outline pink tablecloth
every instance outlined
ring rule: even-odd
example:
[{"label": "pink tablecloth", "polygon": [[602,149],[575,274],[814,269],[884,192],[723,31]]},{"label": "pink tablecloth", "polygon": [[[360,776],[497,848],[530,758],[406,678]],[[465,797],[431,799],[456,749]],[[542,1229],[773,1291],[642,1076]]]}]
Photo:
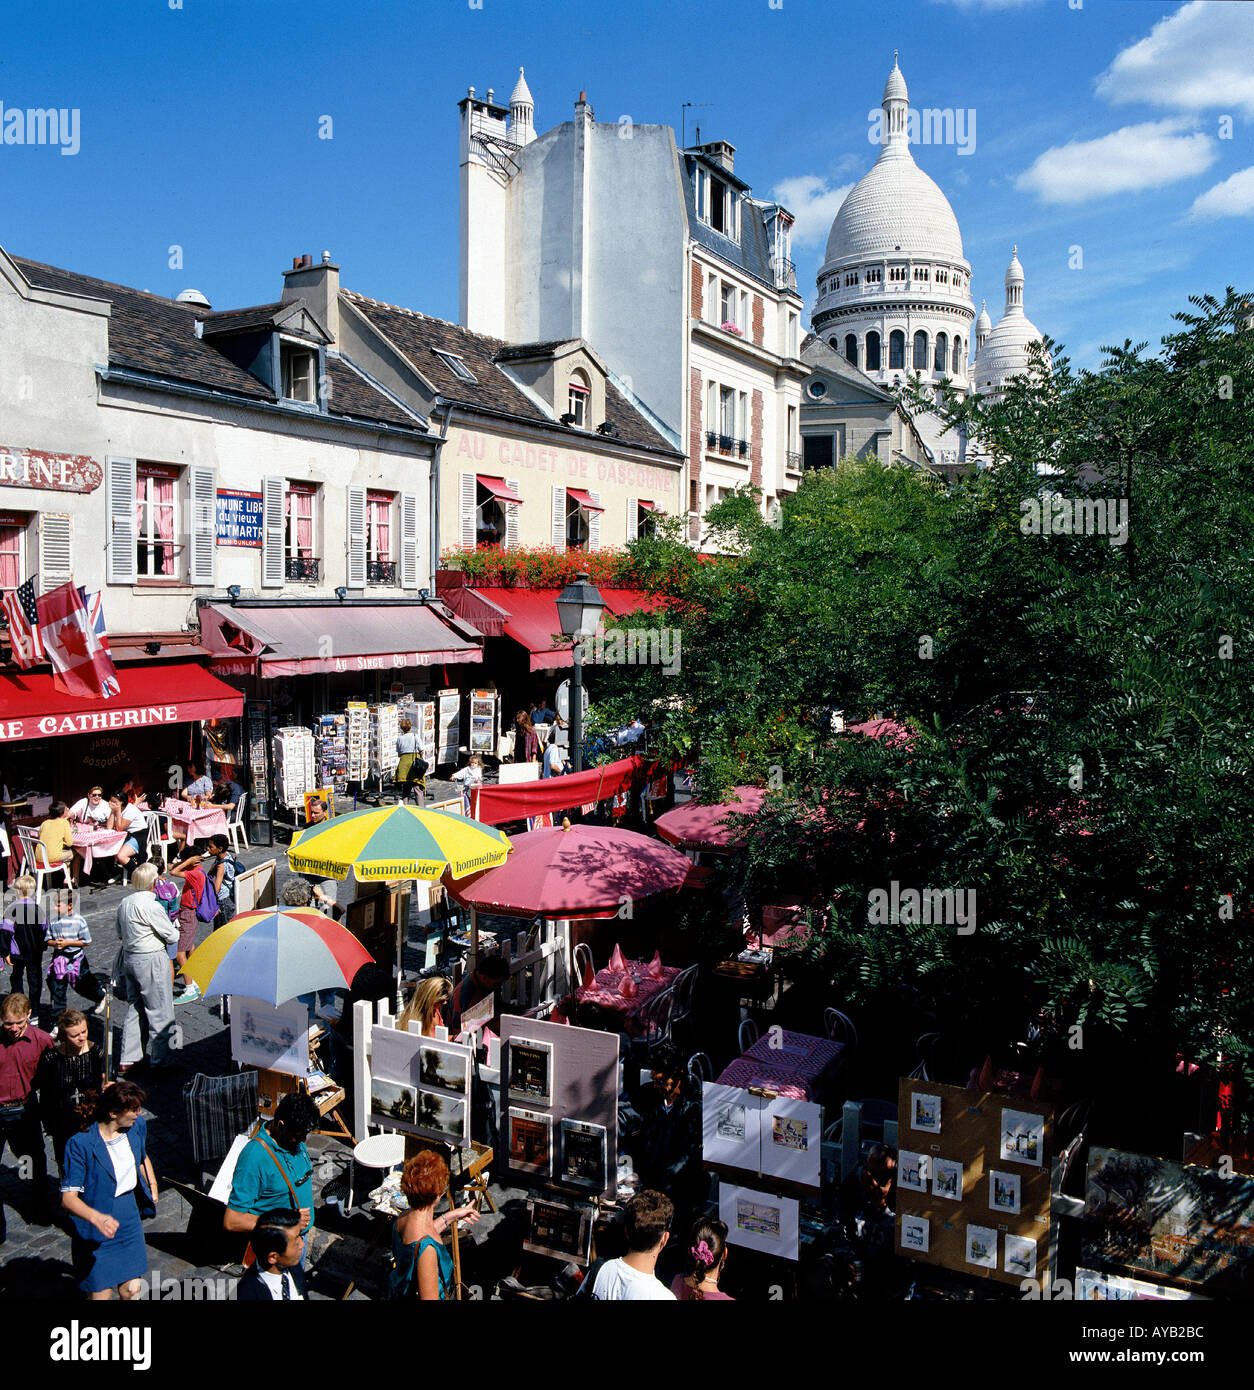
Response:
[{"label": "pink tablecloth", "polygon": [[184,838],[190,847],[199,839],[206,839],[213,835],[227,833],[227,813],[222,807],[212,806],[198,809],[185,802],[167,799],[162,808],[170,817],[172,830],[175,836]]},{"label": "pink tablecloth", "polygon": [[[627,960],[623,972],[608,966],[596,974],[591,985],[580,988],[576,994],[581,1005],[591,1005],[619,1016],[621,1030],[633,1035],[644,1031],[639,1016],[645,1004],[658,993],[672,984],[680,972],[678,967],[661,967],[661,974],[656,977],[648,973],[648,962]],[[624,979],[631,979],[635,987],[635,993],[627,997],[621,992]]]},{"label": "pink tablecloth", "polygon": [[728,1065],[717,1079],[719,1084],[743,1087],[762,1087],[789,1098],[815,1100],[829,1075],[839,1068],[845,1044],[824,1038],[787,1031],[775,1034],[768,1030],[745,1054]]},{"label": "pink tablecloth", "polygon": [[121,832],[102,829],[96,830],[74,826],[72,844],[82,855],[84,872],[91,873],[95,855],[114,856],[121,849],[127,837],[125,832]]}]

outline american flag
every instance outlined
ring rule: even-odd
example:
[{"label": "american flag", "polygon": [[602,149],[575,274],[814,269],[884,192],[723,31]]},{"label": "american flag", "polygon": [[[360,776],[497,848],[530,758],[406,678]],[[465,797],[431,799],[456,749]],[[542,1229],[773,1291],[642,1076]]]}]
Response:
[{"label": "american flag", "polygon": [[24,670],[43,660],[45,655],[40,633],[34,579],[30,578],[14,590],[5,592],[3,599],[3,607],[8,623],[13,660]]}]

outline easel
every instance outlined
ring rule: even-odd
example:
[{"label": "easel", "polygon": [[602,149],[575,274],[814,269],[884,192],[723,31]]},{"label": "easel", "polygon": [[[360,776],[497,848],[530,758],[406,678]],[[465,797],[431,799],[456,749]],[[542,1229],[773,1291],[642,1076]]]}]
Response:
[{"label": "easel", "polygon": [[[309,1095],[307,1079],[281,1072],[258,1068],[258,1108],[261,1118],[272,1119],[282,1095],[299,1092]],[[337,1086],[311,1095],[321,1117],[331,1116],[335,1127],[312,1130],[313,1134],[345,1140],[351,1145],[355,1143],[354,1137],[339,1112],[339,1107],[347,1097],[343,1088]]]},{"label": "easel", "polygon": [[[405,1141],[405,1161],[425,1150],[441,1153],[449,1169],[447,1196],[450,1212],[458,1206],[454,1196],[454,1169],[453,1158],[457,1159],[457,1180],[469,1178],[469,1182],[460,1185],[476,1194],[476,1210],[480,1194],[486,1198],[492,1212],[497,1211],[487,1190],[487,1169],[494,1157],[493,1148],[473,1140],[464,1148],[447,1141],[433,1140],[407,1135]],[[451,1247],[454,1265],[455,1300],[461,1301],[463,1288],[458,1224],[450,1221],[449,1226],[452,1234]]]}]

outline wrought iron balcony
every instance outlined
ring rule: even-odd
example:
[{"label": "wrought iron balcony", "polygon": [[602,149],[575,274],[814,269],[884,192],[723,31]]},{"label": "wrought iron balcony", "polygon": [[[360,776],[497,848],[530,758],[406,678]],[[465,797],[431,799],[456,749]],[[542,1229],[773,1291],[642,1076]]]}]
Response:
[{"label": "wrought iron balcony", "polygon": [[744,458],[749,456],[750,449],[749,442],[743,438],[736,441],[736,447],[739,457]]},{"label": "wrought iron balcony", "polygon": [[732,436],[728,435],[719,435],[718,440],[718,449],[720,453],[730,454],[733,452],[735,442]]},{"label": "wrought iron balcony", "polygon": [[288,581],[297,582],[317,583],[320,579],[321,562],[319,558],[313,557],[296,557],[288,556],[285,563],[285,576]]},{"label": "wrought iron balcony", "polygon": [[393,561],[376,561],[367,561],[367,585],[376,585],[395,586],[397,582],[397,563]]},{"label": "wrought iron balcony", "polygon": [[795,291],[797,287],[796,280],[795,264],[792,260],[776,259],[774,265],[775,284],[777,288]]},{"label": "wrought iron balcony", "polygon": [[802,471],[803,455],[799,452],[787,451],[786,456],[786,470],[792,472],[798,472]]},{"label": "wrought iron balcony", "polygon": [[716,431],[707,431],[705,437],[707,450],[713,450],[717,447],[718,437]]}]

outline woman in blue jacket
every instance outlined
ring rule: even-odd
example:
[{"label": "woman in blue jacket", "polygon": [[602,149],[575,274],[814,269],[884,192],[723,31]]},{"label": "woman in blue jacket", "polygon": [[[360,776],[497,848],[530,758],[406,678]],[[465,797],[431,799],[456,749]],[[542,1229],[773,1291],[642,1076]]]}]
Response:
[{"label": "woman in blue jacket", "polygon": [[71,1138],[66,1146],[62,1185],[62,1205],[71,1216],[74,1229],[72,1255],[79,1286],[91,1300],[110,1301],[114,1287],[123,1301],[139,1297],[149,1265],[140,1217],[155,1215],[157,1192],[154,1172],[146,1151],[146,1123],[141,1114],[147,1095],[134,1082],[120,1081],[105,1088],[95,1107],[93,1125]]}]

